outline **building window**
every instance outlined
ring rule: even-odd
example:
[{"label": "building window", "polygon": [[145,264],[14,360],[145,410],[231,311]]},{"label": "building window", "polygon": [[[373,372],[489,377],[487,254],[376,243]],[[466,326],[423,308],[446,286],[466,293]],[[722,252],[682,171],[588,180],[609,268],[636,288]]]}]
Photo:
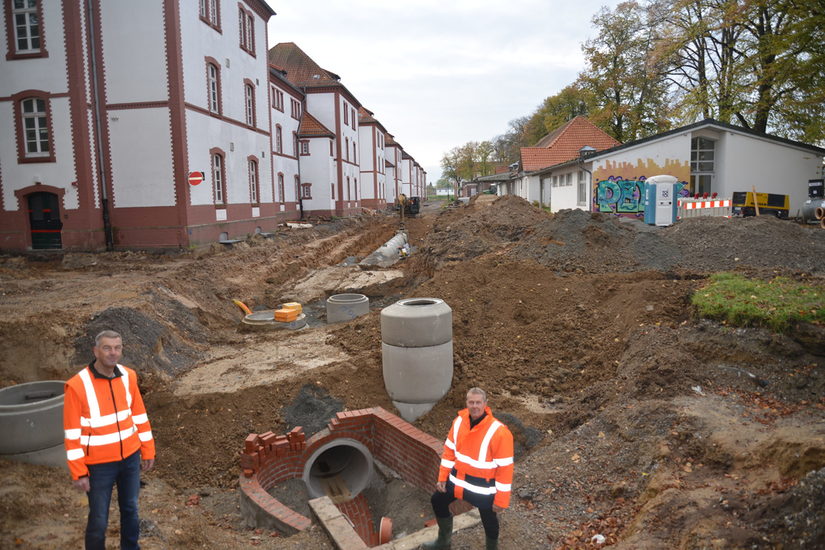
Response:
[{"label": "building window", "polygon": [[255,55],[254,42],[254,16],[243,8],[239,6],[239,36],[241,49],[254,56]]},{"label": "building window", "polygon": [[273,104],[274,108],[282,112],[284,111],[284,96],[283,92],[273,87],[272,89],[273,93]]},{"label": "building window", "polygon": [[586,182],[585,177],[585,171],[578,171],[577,194],[577,205],[581,206],[585,206],[587,203]]},{"label": "building window", "polygon": [[293,155],[293,156],[297,158],[298,154],[299,147],[298,143],[298,137],[297,132],[292,132]]},{"label": "building window", "polygon": [[212,149],[211,154],[212,160],[211,164],[213,188],[215,204],[222,205],[226,203],[226,177],[224,157],[224,152],[218,149]]},{"label": "building window", "polygon": [[351,196],[351,181],[349,176],[347,176],[346,179],[346,200],[350,200]]},{"label": "building window", "polygon": [[705,137],[694,137],[691,141],[691,191],[695,194],[711,196],[712,192],[712,184],[715,173],[715,141]]},{"label": "building window", "polygon": [[247,82],[244,87],[245,99],[245,105],[246,123],[251,126],[255,126],[255,93],[254,86]]},{"label": "building window", "polygon": [[258,163],[256,159],[250,158],[248,161],[249,183],[250,191],[250,202],[257,205],[260,201],[259,182]]},{"label": "building window", "polygon": [[353,139],[352,147],[353,145],[353,163],[357,164],[357,145],[355,141]]},{"label": "building window", "polygon": [[41,3],[36,0],[11,0],[11,25],[14,31],[9,33],[9,58],[22,57],[42,57],[47,55],[43,42],[42,13]]},{"label": "building window", "polygon": [[305,140],[301,142],[301,155],[309,155],[309,142]]},{"label": "building window", "polygon": [[335,200],[335,184],[333,183],[331,183],[331,199],[334,200]]},{"label": "building window", "polygon": [[301,114],[301,105],[299,101],[295,99],[291,99],[291,117],[297,120],[300,120]]},{"label": "building window", "polygon": [[334,157],[334,144],[333,140],[329,140],[330,157]]},{"label": "building window", "polygon": [[349,107],[346,102],[344,102],[343,109],[344,121],[344,125],[349,125]]},{"label": "building window", "polygon": [[48,158],[52,157],[50,123],[50,113],[48,107],[48,102],[46,98],[31,97],[20,100],[20,110],[23,145],[22,158]]},{"label": "building window", "polygon": [[351,120],[352,128],[355,129],[356,129],[356,116],[355,109],[353,108],[351,108]]},{"label": "building window", "polygon": [[275,149],[276,153],[281,154],[283,153],[282,140],[282,128],[280,125],[276,125],[275,140]]},{"label": "building window", "polygon": [[199,13],[201,20],[212,27],[219,32],[221,31],[220,24],[220,0],[200,0],[199,5]]},{"label": "building window", "polygon": [[280,203],[285,203],[285,196],[284,177],[283,173],[278,173],[278,197]]},{"label": "building window", "polygon": [[211,113],[220,114],[221,110],[220,77],[220,72],[219,65],[214,61],[207,61],[206,69],[207,71],[207,97],[208,109]]},{"label": "building window", "polygon": [[301,192],[301,198],[304,199],[312,199],[311,192],[311,183],[302,183],[304,184],[300,184]]},{"label": "building window", "polygon": [[347,138],[345,138],[345,160],[348,161],[349,161],[349,139]]}]

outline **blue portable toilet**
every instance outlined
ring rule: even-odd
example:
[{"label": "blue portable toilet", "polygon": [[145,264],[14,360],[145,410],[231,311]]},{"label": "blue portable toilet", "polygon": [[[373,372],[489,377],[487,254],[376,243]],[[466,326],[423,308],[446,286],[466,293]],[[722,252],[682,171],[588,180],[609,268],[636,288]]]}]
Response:
[{"label": "blue portable toilet", "polygon": [[677,218],[677,208],[676,185],[679,181],[676,177],[669,175],[657,175],[646,180],[645,193],[644,219],[647,224],[659,226],[668,226],[673,224]]}]

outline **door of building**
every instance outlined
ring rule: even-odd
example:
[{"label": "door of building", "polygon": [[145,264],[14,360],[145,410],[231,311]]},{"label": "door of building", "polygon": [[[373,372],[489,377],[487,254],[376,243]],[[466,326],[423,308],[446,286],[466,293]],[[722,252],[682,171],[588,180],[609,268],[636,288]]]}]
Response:
[{"label": "door of building", "polygon": [[28,208],[31,231],[32,249],[62,249],[61,231],[62,227],[59,210],[59,198],[56,194],[47,192],[38,192],[28,195]]}]

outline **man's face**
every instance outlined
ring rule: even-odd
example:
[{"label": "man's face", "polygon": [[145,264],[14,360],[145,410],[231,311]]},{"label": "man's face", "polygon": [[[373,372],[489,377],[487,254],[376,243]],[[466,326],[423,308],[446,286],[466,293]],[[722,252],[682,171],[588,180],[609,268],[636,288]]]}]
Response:
[{"label": "man's face", "polygon": [[471,418],[476,419],[484,413],[486,405],[486,401],[481,394],[473,393],[468,393],[466,403]]},{"label": "man's face", "polygon": [[122,357],[122,340],[119,338],[104,338],[106,337],[100,339],[99,345],[93,347],[93,351],[96,358],[102,365],[108,368],[114,368]]}]

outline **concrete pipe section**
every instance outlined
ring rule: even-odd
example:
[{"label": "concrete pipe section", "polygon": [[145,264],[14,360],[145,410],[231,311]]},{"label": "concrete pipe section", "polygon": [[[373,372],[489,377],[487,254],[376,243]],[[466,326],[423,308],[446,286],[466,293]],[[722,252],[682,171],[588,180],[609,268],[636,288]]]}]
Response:
[{"label": "concrete pipe section", "polygon": [[453,373],[452,310],[443,300],[436,298],[412,298],[402,300],[382,310],[381,317],[382,351],[382,364],[385,387],[394,404],[403,418],[410,423],[430,410],[451,388]]},{"label": "concrete pipe section", "polygon": [[369,314],[369,300],[364,294],[348,293],[331,295],[326,302],[326,307],[327,323],[330,324],[348,321],[363,315]]},{"label": "concrete pipe section", "polygon": [[345,438],[338,438],[327,442],[314,452],[305,464],[302,479],[307,487],[310,499],[328,496],[335,502],[345,502],[358,496],[369,484],[373,471],[373,458],[368,448],[356,440]]},{"label": "concrete pipe section", "polygon": [[384,244],[360,262],[359,265],[372,266],[388,267],[397,262],[400,258],[399,248],[408,243],[408,235],[404,232],[399,232]]},{"label": "concrete pipe section", "polygon": [[31,382],[0,389],[0,456],[6,459],[56,466],[65,466],[66,458],[63,443],[63,415],[64,381],[54,381]]}]

